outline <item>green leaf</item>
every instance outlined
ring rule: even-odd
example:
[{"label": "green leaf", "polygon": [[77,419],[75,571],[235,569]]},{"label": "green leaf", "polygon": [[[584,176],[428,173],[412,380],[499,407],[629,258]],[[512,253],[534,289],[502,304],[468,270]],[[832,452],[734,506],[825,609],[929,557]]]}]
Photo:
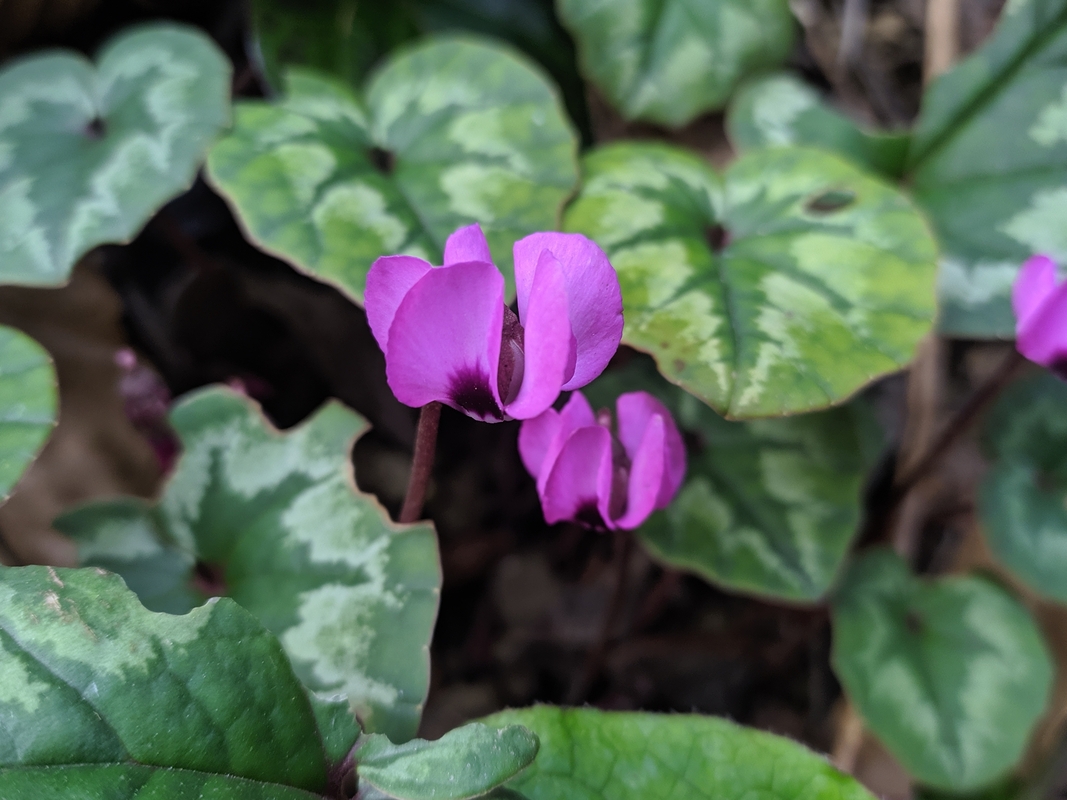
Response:
[{"label": "green leaf", "polygon": [[1014,334],[1014,319],[1010,304],[1010,288],[1019,265],[1034,252],[1045,252],[1062,260],[1067,258],[1067,238],[1060,222],[1067,210],[1067,0],[1020,0],[1007,4],[995,34],[980,49],[933,83],[926,93],[909,154],[909,169],[915,196],[928,213],[944,249],[940,275],[941,329],[949,335],[973,338],[1011,338]]},{"label": "green leaf", "polygon": [[0,71],[0,239],[0,280],[7,283],[53,285],[65,282],[74,263],[97,244],[129,241],[157,209],[192,183],[209,144],[229,119],[230,61],[208,37],[194,29],[173,24],[151,24],[127,30],[104,46],[95,67],[77,52],[53,51],[21,58]]},{"label": "green leaf", "polygon": [[368,783],[389,797],[399,800],[462,800],[481,796],[513,777],[532,762],[538,750],[538,738],[519,725],[512,725],[499,730],[474,722],[450,731],[436,741],[416,740],[397,746],[381,735],[370,735],[361,741],[356,757],[360,784]]},{"label": "green leaf", "polygon": [[557,0],[559,15],[576,39],[581,69],[627,119],[642,119],[679,127],[702,113],[723,107],[737,83],[748,73],[783,62],[793,45],[794,25],[786,0],[571,0]]},{"label": "green leaf", "polygon": [[830,589],[861,521],[864,480],[880,448],[880,430],[866,404],[856,401],[838,409],[793,417],[742,422],[726,421],[688,395],[678,419],[681,425],[698,435],[703,451],[690,459],[685,485],[669,507],[653,515],[636,533],[648,550],[660,560],[730,589],[792,601],[816,601]]},{"label": "green leaf", "polygon": [[363,96],[351,93],[341,84],[306,71],[291,72],[285,98],[276,104],[255,101],[237,104],[235,129],[214,147],[208,161],[210,179],[231,203],[256,243],[339,287],[361,303],[366,274],[375,257],[404,252],[440,263],[446,237],[460,226],[479,221],[511,287],[512,242],[531,232],[556,228],[559,210],[576,182],[575,137],[563,115],[557,95],[537,70],[507,48],[465,39],[437,39],[401,52],[373,76]]},{"label": "green leaf", "polygon": [[830,107],[812,86],[789,73],[779,73],[746,83],[731,101],[726,124],[731,142],[739,150],[749,150],[765,146],[808,145],[834,152],[872,171],[894,180],[902,177],[909,140],[908,134],[886,133],[869,133],[859,128],[852,120]]},{"label": "green leaf", "polygon": [[846,691],[870,729],[918,781],[948,791],[969,791],[991,783],[1012,767],[1023,752],[1032,729],[1049,701],[1053,675],[1051,659],[1040,633],[1025,607],[1004,589],[984,578],[954,576],[931,581],[918,580],[904,562],[890,551],[876,550],[854,563],[847,572],[833,607],[833,666]]},{"label": "green leaf", "polygon": [[0,568],[0,797],[148,798],[228,797],[237,800],[312,800],[326,789],[328,765],[312,709],[277,640],[236,604],[223,598],[180,617],[148,612],[118,578],[98,570],[61,570],[44,567]]},{"label": "green leaf", "polygon": [[0,500],[6,498],[25,470],[36,457],[56,423],[57,409],[57,381],[50,357],[42,347],[29,337],[11,328],[0,326]]},{"label": "green leaf", "polygon": [[984,445],[993,465],[980,486],[979,507],[986,540],[997,558],[1028,585],[1046,597],[1067,603],[1067,407],[1067,385],[1050,373],[1041,373],[1010,386],[986,419]]},{"label": "green leaf", "polygon": [[590,235],[606,250],[620,277],[626,323],[622,341],[654,355],[662,374],[728,416],[738,418],[797,413],[840,403],[876,376],[904,367],[933,323],[936,245],[923,220],[907,199],[894,189],[837,157],[813,149],[786,147],[752,151],[734,162],[721,179],[702,160],[684,150],[649,144],[615,144],[592,151],[584,161],[584,186],[565,216],[565,228]]},{"label": "green leaf", "polygon": [[871,796],[853,779],[837,771],[824,759],[791,740],[743,727],[723,719],[696,715],[606,712],[593,709],[565,709],[549,706],[499,712],[485,720],[492,727],[518,723],[532,730],[540,740],[540,751],[533,765],[508,785],[531,800],[674,800],[703,798],[720,800],[871,800]]},{"label": "green leaf", "polygon": [[354,484],[350,455],[353,439],[366,429],[364,420],[335,402],[327,405],[299,427],[283,433],[273,430],[248,399],[215,387],[180,402],[170,417],[185,449],[158,505],[129,500],[90,505],[63,515],[53,524],[77,540],[81,563],[105,567],[123,575],[151,608],[178,612],[197,603],[197,565],[222,575],[223,590],[277,635],[307,688],[326,695],[344,694],[367,728],[403,741],[415,733],[429,683],[428,648],[438,601],[440,574],[432,526],[394,526],[373,497],[359,493]]}]

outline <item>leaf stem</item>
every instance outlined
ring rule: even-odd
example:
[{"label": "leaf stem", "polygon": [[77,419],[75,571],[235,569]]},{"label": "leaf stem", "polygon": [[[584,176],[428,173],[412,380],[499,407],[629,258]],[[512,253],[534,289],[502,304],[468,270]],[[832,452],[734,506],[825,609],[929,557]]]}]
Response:
[{"label": "leaf stem", "polygon": [[413,523],[421,516],[427,489],[432,471],[442,403],[434,401],[422,407],[419,418],[410,479],[406,495],[399,518],[400,523]]}]

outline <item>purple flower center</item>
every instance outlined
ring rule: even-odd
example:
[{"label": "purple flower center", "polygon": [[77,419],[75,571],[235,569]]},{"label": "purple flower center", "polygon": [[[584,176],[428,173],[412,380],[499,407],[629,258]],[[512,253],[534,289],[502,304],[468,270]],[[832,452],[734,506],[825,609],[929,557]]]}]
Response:
[{"label": "purple flower center", "polygon": [[503,420],[503,414],[494,397],[489,384],[489,376],[483,371],[475,367],[465,367],[452,374],[450,392],[454,404],[462,410],[483,420],[493,419],[498,421]]}]

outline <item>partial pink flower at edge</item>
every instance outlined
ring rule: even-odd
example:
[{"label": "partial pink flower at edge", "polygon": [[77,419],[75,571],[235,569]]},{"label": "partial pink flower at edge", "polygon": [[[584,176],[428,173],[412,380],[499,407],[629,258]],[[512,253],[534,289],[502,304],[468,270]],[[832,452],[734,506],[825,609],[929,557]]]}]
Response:
[{"label": "partial pink flower at edge", "polygon": [[653,511],[668,506],[680,487],[687,467],[683,440],[668,409],[645,391],[621,395],[616,402],[616,431],[613,435],[610,411],[595,415],[582,393],[576,391],[560,411],[550,408],[537,417],[525,421],[520,428],[519,449],[524,464],[535,480],[547,523],[571,520],[595,529],[632,529],[638,527]]},{"label": "partial pink flower at edge", "polygon": [[1015,280],[1012,293],[1012,304],[1016,319],[1016,346],[1019,352],[1028,359],[1062,374],[1067,366],[1067,281],[1057,283],[1057,265],[1049,256],[1035,255],[1024,263]]},{"label": "partial pink flower at edge", "polygon": [[533,418],[552,405],[562,390],[582,387],[601,373],[621,342],[623,322],[621,293],[615,271],[599,246],[580,234],[536,233],[514,243],[518,315],[504,305],[504,279],[491,261],[490,250],[478,224],[456,230],[446,241],[444,263],[440,268],[412,256],[386,256],[376,260],[368,274],[365,301],[369,324],[386,357],[388,383],[400,401],[415,408],[437,400],[483,421]]}]

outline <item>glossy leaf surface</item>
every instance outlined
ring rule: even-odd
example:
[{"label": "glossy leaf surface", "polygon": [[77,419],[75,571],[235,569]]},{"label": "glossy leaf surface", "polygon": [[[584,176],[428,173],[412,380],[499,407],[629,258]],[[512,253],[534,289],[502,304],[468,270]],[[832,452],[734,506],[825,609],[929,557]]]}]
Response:
[{"label": "glossy leaf surface", "polygon": [[565,709],[547,706],[499,712],[484,721],[495,727],[520,723],[540,738],[540,750],[532,766],[507,785],[529,800],[690,800],[746,800],[755,796],[767,800],[870,800],[871,796],[853,779],[837,771],[825,759],[787,739],[740,726],[720,718],[696,715],[606,712],[593,709]]},{"label": "glossy leaf surface", "polygon": [[418,739],[397,746],[381,735],[370,735],[361,742],[356,757],[360,782],[369,784],[389,797],[398,800],[460,800],[483,796],[524,769],[533,761],[538,749],[538,738],[518,724],[498,730],[476,722],[454,729],[435,741]]},{"label": "glossy leaf surface", "polygon": [[721,179],[702,160],[682,150],[647,144],[620,144],[597,149],[585,157],[583,189],[566,213],[565,228],[591,236],[604,248],[620,276],[626,320],[623,342],[654,355],[662,374],[728,416],[738,418],[803,412],[839,403],[873,378],[906,365],[933,322],[936,245],[921,216],[901,193],[846,162],[819,150],[791,147],[761,149],[740,157]]},{"label": "glossy leaf surface", "polygon": [[209,389],[181,402],[170,417],[185,449],[158,506],[130,499],[90,505],[61,516],[54,525],[77,540],[81,562],[119,572],[150,607],[180,613],[203,599],[202,591],[224,592],[250,611],[278,636],[306,687],[326,695],[345,694],[368,730],[384,732],[399,741],[414,736],[429,682],[428,646],[436,612],[440,578],[434,534],[431,526],[394,526],[374,499],[355,490],[350,459],[352,440],[366,428],[363,419],[336,403],[327,405],[299,427],[281,434],[270,427],[250,401],[224,389]]},{"label": "glossy leaf surface", "polygon": [[1024,606],[1004,589],[984,578],[952,576],[929,582],[915,578],[901,558],[887,550],[876,550],[852,564],[833,603],[833,666],[848,695],[869,728],[917,780],[932,787],[954,791],[969,791],[987,784],[1006,773],[1022,755],[1032,729],[1048,702],[1052,683],[1052,662],[1039,630]]},{"label": "glossy leaf surface", "polygon": [[1015,332],[1009,291],[1020,264],[1036,251],[1067,260],[1067,236],[1061,223],[1067,208],[1067,0],[1020,0],[1007,4],[994,34],[981,48],[934,82],[926,93],[907,162],[915,197],[929,214],[944,250],[940,274],[941,329],[951,336],[1011,338]]},{"label": "glossy leaf surface", "polygon": [[276,104],[254,101],[237,104],[235,129],[212,150],[208,161],[210,178],[231,203],[256,243],[339,287],[361,303],[366,274],[375,257],[406,252],[440,264],[445,238],[457,228],[475,221],[482,225],[495,260],[511,283],[512,243],[530,232],[556,228],[559,209],[576,182],[576,140],[551,86],[527,61],[504,47],[465,39],[437,39],[400,52],[376,72],[360,97],[339,83],[307,71],[291,72],[284,98]]},{"label": "glossy leaf surface", "polygon": [[837,409],[786,418],[736,422],[727,421],[689,396],[682,401],[678,423],[699,438],[701,452],[690,459],[686,483],[670,507],[654,515],[637,532],[643,544],[662,562],[694,573],[728,589],[793,601],[816,601],[829,590],[861,522],[864,480],[880,449],[880,431],[867,405],[858,401]]},{"label": "glossy leaf surface", "polygon": [[184,798],[225,797],[240,800],[310,800],[325,791],[329,765],[311,707],[278,641],[237,604],[225,599],[201,607],[182,617],[148,612],[116,576],[92,569],[78,570],[26,567],[0,569],[0,764],[0,795],[7,797],[106,797],[121,800],[150,797]]},{"label": "glossy leaf surface", "polygon": [[731,101],[727,119],[727,128],[731,142],[738,150],[748,150],[766,146],[807,145],[837,153],[863,167],[892,179],[901,178],[909,140],[908,134],[870,133],[861,129],[849,118],[829,106],[812,86],[790,73],[780,73],[746,83]]},{"label": "glossy leaf surface", "polygon": [[793,39],[793,21],[786,0],[557,0],[559,15],[576,39],[582,71],[627,119],[643,119],[680,127],[703,112],[723,107],[736,84],[745,74],[781,62],[788,55]]},{"label": "glossy leaf surface", "polygon": [[35,458],[55,426],[58,404],[56,375],[47,352],[31,338],[11,328],[0,326],[0,499],[6,498],[27,467]]},{"label": "glossy leaf surface", "polygon": [[986,540],[997,558],[1028,585],[1044,596],[1067,603],[1067,416],[1067,384],[1046,372],[1016,384],[1007,390],[985,422],[985,448],[992,461],[991,469],[980,487],[979,504]]},{"label": "glossy leaf surface", "polygon": [[65,282],[74,263],[95,245],[131,240],[154,212],[192,182],[208,147],[229,119],[230,62],[205,34],[174,24],[152,24],[127,30],[104,46],[95,66],[79,54],[66,51],[44,52],[16,60],[0,72],[0,236],[0,280],[7,283],[53,285]]}]

